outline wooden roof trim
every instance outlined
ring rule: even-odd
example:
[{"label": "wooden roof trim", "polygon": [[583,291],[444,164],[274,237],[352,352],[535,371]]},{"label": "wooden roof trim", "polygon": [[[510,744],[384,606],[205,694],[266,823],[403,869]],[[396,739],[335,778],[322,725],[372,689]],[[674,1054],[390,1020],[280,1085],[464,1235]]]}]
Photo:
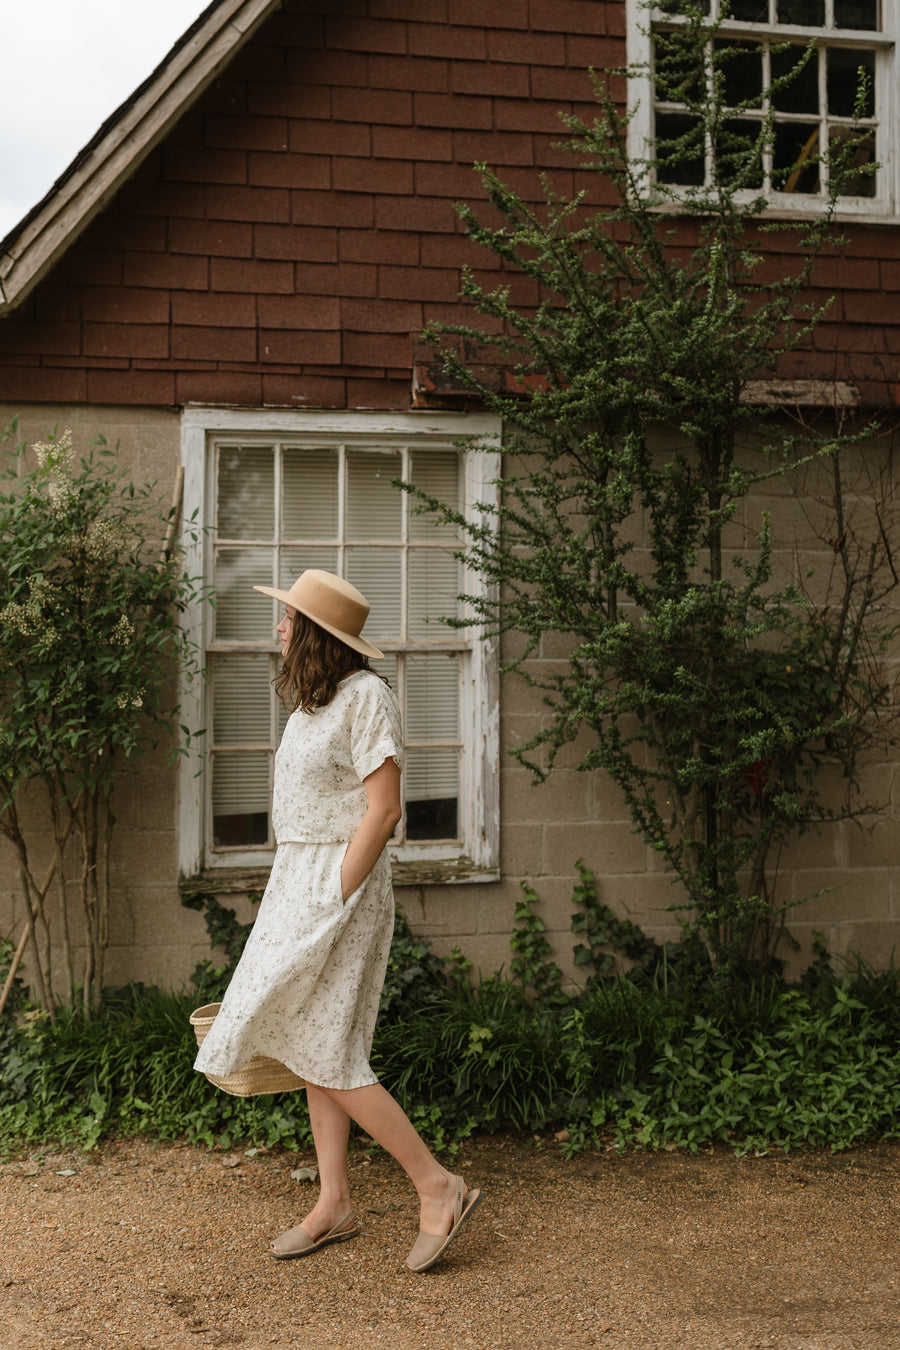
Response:
[{"label": "wooden roof trim", "polygon": [[202,13],[148,79],[110,117],[33,210],[0,243],[0,314],[16,308],[195,100],[202,93],[269,14],[280,7],[281,0],[217,0]]}]

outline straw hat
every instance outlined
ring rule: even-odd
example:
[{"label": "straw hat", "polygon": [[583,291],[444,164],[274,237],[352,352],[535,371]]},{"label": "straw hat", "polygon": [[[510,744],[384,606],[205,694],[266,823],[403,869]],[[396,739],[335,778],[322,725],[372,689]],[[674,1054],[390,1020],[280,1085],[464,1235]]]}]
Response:
[{"label": "straw hat", "polygon": [[307,569],[295,582],[289,591],[254,585],[255,590],[278,600],[303,614],[329,633],[342,641],[356,651],[368,657],[382,658],[384,653],[360,635],[371,608],[362,593],[346,581],[323,570]]}]

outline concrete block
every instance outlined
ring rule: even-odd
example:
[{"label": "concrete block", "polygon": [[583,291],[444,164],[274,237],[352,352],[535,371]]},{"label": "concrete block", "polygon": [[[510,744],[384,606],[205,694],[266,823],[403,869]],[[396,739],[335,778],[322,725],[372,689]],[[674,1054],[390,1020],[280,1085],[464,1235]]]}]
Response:
[{"label": "concrete block", "polygon": [[532,787],[531,775],[524,769],[501,768],[501,818],[504,822],[515,823],[531,822],[542,823],[549,821],[582,822],[590,820],[590,785],[588,776],[572,770],[558,770],[544,783]]},{"label": "concrete block", "polygon": [[570,819],[565,824],[548,823],[545,828],[547,860],[550,870],[569,871],[579,857],[594,871],[608,875],[618,875],[645,872],[647,851],[642,841],[632,833],[628,824],[595,822],[581,823]]},{"label": "concrete block", "polygon": [[858,958],[875,969],[884,969],[900,958],[900,923],[896,919],[886,922],[847,919],[818,925],[792,925],[792,933],[800,943],[800,952],[786,954],[788,974],[798,977],[814,958],[813,942],[816,934],[820,934],[838,969],[854,970]]},{"label": "concrete block", "polygon": [[[795,868],[840,867],[846,862],[846,848],[845,833],[849,826],[842,823],[835,823],[793,838],[784,846],[779,859],[779,870],[782,874]],[[776,858],[773,851],[772,862]]]},{"label": "concrete block", "polygon": [[795,921],[811,924],[846,921],[873,920],[883,921],[892,917],[892,875],[889,869],[872,867],[853,871],[820,869],[797,871],[792,874],[791,896],[797,901],[805,896],[813,896],[792,912]]},{"label": "concrete block", "polygon": [[882,819],[869,823],[862,821],[846,826],[846,857],[848,866],[867,869],[883,867],[896,867],[900,862],[900,823],[895,819]]},{"label": "concrete block", "polygon": [[546,861],[543,832],[530,824],[509,824],[501,830],[501,851],[500,864],[503,875],[540,874],[544,869]]}]

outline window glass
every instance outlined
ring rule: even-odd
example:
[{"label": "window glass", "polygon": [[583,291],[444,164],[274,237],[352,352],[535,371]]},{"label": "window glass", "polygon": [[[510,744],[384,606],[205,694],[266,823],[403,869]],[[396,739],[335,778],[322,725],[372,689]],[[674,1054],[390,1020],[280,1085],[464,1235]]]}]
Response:
[{"label": "window glass", "polygon": [[215,634],[217,639],[241,641],[272,640],[271,610],[259,594],[252,589],[253,585],[273,586],[273,550],[249,547],[244,549],[224,548],[217,549],[215,572],[216,606],[215,617]]},{"label": "window glass", "polygon": [[336,573],[339,569],[339,548],[322,545],[305,547],[297,546],[285,546],[280,550],[279,587],[284,590],[288,590],[304,571],[310,569],[318,569]]},{"label": "window glass", "polygon": [[408,838],[417,840],[454,838],[458,832],[459,768],[459,751],[451,749],[412,749],[407,752],[406,775],[406,826]]},{"label": "window glass", "polygon": [[874,31],[879,28],[879,5],[878,0],[834,0],[834,26],[859,30]]},{"label": "window glass", "polygon": [[[856,139],[849,167],[857,172],[851,172],[843,184],[839,195],[844,196],[873,197],[877,194],[877,172],[860,172],[865,168],[877,162],[876,138],[873,134]],[[829,134],[829,143],[833,147],[852,136],[852,129],[847,127],[831,127]]]},{"label": "window glass", "polygon": [[271,447],[247,447],[223,446],[219,452],[217,529],[219,538],[269,540],[274,537],[274,507],[273,494],[274,472],[274,455]]},{"label": "window glass", "polygon": [[[430,454],[414,452],[411,456],[411,467],[410,480],[417,488],[443,502],[461,507],[462,480],[459,457],[455,452],[434,452]],[[431,542],[443,540],[453,543],[459,541],[459,532],[453,524],[439,522],[433,513],[428,512],[420,513],[418,502],[410,500],[409,540]]]},{"label": "window glass", "polygon": [[372,663],[372,667],[378,674],[386,679],[391,689],[399,696],[398,673],[398,656],[394,653],[385,653],[383,658]]},{"label": "window glass", "polygon": [[773,85],[782,80],[787,82],[781,87],[774,87],[772,91],[772,102],[776,111],[798,114],[815,114],[819,111],[818,52],[809,53],[806,49],[793,46],[784,51],[773,51],[771,55],[771,68]]},{"label": "window glass", "polygon": [[705,162],[702,144],[698,136],[699,123],[694,117],[678,114],[658,113],[656,117],[656,155],[657,159],[656,178],[661,183],[689,186],[702,186],[705,178]]},{"label": "window glass", "polygon": [[717,65],[724,81],[724,95],[726,104],[731,107],[741,104],[757,107],[761,106],[763,87],[763,73],[762,48],[760,44],[719,42],[715,42]]},{"label": "window glass", "polygon": [[264,752],[230,753],[214,753],[212,757],[212,802],[214,847],[223,848],[266,846],[269,842],[270,770],[270,756]]},{"label": "window glass", "polygon": [[218,653],[213,656],[211,666],[213,721],[212,737],[214,746],[268,745],[271,737],[271,709],[268,685],[269,659],[267,653]]},{"label": "window glass", "polygon": [[826,53],[827,61],[827,106],[829,114],[849,118],[853,116],[860,74],[865,82],[865,99],[862,115],[868,118],[874,116],[875,52],[863,49],[854,50],[835,48],[828,48]]},{"label": "window glass", "polygon": [[402,462],[399,454],[349,451],[347,455],[347,538],[357,540],[399,540],[401,536],[401,516],[403,504],[401,494],[393,485],[392,481],[402,476]]},{"label": "window glass", "polygon": [[793,25],[822,26],[825,21],[825,0],[777,0],[777,18],[779,23]]},{"label": "window glass", "polygon": [[459,665],[457,654],[430,653],[426,655],[410,654],[406,660],[406,733],[410,741],[457,741],[459,737]]},{"label": "window glass", "polygon": [[722,180],[726,182],[737,182],[742,188],[761,188],[764,180],[760,138],[762,130],[762,123],[748,119],[728,119],[723,122],[717,144],[717,163]]},{"label": "window glass", "polygon": [[335,539],[338,532],[338,458],[334,451],[326,449],[307,449],[290,447],[285,449],[283,458],[282,515],[282,536],[289,540],[316,539]]},{"label": "window glass", "polygon": [[409,577],[409,637],[413,639],[444,640],[453,636],[453,630],[440,621],[444,618],[456,618],[459,612],[460,566],[452,552],[432,549],[416,551],[411,563]]},{"label": "window glass", "polygon": [[659,0],[659,7],[661,11],[670,14],[685,14],[689,8],[696,8],[705,14],[710,12],[709,0]]},{"label": "window glass", "polygon": [[819,147],[819,125],[810,123],[792,122],[788,123],[776,123],[773,156],[774,165],[773,184],[777,189],[790,193],[816,193],[819,186],[819,165],[815,160]]},{"label": "window glass", "polygon": [[399,549],[356,547],[348,547],[345,552],[345,578],[363,592],[370,605],[370,612],[365,631],[377,643],[379,639],[401,639],[403,602],[402,573],[403,558]]}]

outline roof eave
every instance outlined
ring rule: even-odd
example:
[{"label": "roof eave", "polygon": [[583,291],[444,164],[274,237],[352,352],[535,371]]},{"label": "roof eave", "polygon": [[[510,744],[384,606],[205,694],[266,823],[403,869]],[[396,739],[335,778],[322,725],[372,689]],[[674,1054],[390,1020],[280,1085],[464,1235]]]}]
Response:
[{"label": "roof eave", "polygon": [[202,14],[143,85],[103,125],[91,142],[78,154],[48,194],[0,244],[0,315],[15,310],[116,192],[271,12],[281,7],[281,0],[219,0]]}]

